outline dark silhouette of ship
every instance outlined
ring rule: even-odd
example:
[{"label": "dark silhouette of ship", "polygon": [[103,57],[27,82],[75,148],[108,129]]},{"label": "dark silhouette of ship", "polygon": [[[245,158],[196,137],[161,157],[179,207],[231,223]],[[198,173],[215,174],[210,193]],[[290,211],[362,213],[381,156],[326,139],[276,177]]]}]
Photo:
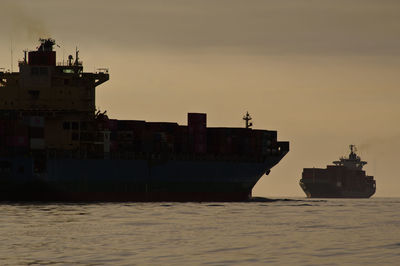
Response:
[{"label": "dark silhouette of ship", "polygon": [[373,176],[367,176],[365,172],[362,168],[368,162],[362,161],[356,153],[356,148],[354,145],[350,145],[350,153],[348,158],[342,158],[338,161],[333,162],[334,165],[328,165],[326,169],[316,168],[304,168],[300,182],[301,187],[309,198],[369,198],[376,192],[376,183]]},{"label": "dark silhouette of ship", "polygon": [[240,201],[249,199],[256,182],[284,157],[289,150],[289,143],[277,141],[277,132],[252,129],[251,116],[247,113],[245,117],[246,127],[242,128],[206,127],[206,113],[189,113],[187,126],[169,122],[149,122],[138,120],[124,120],[110,119],[105,112],[97,111],[95,107],[95,88],[109,79],[108,69],[100,69],[94,73],[85,72],[77,50],[75,56],[69,55],[67,62],[56,63],[55,41],[51,39],[40,39],[40,45],[35,51],[25,52],[24,59],[19,62],[19,72],[0,71],[0,200],[49,201]]}]

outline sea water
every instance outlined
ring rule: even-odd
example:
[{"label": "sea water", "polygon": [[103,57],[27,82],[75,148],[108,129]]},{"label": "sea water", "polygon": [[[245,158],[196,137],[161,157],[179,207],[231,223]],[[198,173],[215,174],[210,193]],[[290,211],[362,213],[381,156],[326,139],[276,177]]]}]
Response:
[{"label": "sea water", "polygon": [[363,265],[400,265],[400,198],[344,199],[325,199],[284,198],[271,201],[261,199],[244,203],[108,203],[86,204],[32,204],[0,203],[0,265],[261,265],[265,264],[278,265],[344,265],[348,264]]}]

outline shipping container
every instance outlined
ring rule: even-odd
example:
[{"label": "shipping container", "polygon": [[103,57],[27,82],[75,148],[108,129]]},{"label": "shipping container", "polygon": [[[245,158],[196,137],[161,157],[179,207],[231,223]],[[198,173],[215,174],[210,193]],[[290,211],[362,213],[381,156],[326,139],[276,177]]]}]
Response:
[{"label": "shipping container", "polygon": [[198,126],[206,128],[207,117],[205,113],[188,113],[188,126],[189,128],[193,126]]},{"label": "shipping container", "polygon": [[190,150],[195,153],[198,154],[203,154],[207,152],[207,137],[206,118],[206,114],[200,113],[188,113],[188,128],[189,140]]},{"label": "shipping container", "polygon": [[43,139],[37,138],[39,139],[31,138],[30,141],[30,148],[33,150],[45,149],[45,140]]},{"label": "shipping container", "polygon": [[27,136],[8,136],[4,139],[6,139],[6,146],[11,147],[27,147],[29,142]]},{"label": "shipping container", "polygon": [[29,137],[32,138],[42,138],[43,140],[44,136],[44,128],[42,127],[30,127],[29,130]]},{"label": "shipping container", "polygon": [[45,121],[44,117],[40,116],[29,116],[24,118],[24,122],[30,127],[38,127],[43,128],[45,125]]},{"label": "shipping container", "polygon": [[145,121],[139,120],[116,120],[117,122],[117,127],[118,131],[131,130],[140,130],[138,131],[144,130],[146,123]]}]

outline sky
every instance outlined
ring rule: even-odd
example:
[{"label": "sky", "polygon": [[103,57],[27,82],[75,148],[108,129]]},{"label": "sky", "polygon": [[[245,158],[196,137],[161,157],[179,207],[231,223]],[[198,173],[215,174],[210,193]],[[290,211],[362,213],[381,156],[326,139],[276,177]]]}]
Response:
[{"label": "sky", "polygon": [[247,111],[253,116],[254,128],[277,130],[279,140],[290,141],[290,152],[267,176],[263,176],[254,189],[254,195],[269,197],[287,196],[292,197],[305,197],[298,183],[303,167],[324,167],[340,157],[348,154],[348,144],[358,145],[358,152],[362,159],[368,161],[365,170],[377,180],[376,197],[400,197],[400,187],[397,166],[400,155],[400,82],[400,2],[396,0],[296,0],[180,0],[59,1],[45,0],[3,0],[0,21],[0,68],[10,69],[13,61],[13,70],[17,71],[17,62],[23,58],[23,49],[35,49],[41,36],[56,38],[58,62],[64,60],[78,48],[86,71],[106,66],[110,71],[110,81],[97,88],[97,107],[107,112],[111,118],[153,121],[174,121],[185,125],[188,112],[207,112],[208,126],[222,127],[243,127],[242,115]]}]

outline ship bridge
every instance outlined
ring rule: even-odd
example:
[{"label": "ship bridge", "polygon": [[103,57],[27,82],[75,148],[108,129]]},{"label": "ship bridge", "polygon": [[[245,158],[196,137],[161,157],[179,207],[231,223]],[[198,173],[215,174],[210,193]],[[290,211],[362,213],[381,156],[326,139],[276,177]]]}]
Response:
[{"label": "ship bridge", "polygon": [[12,72],[0,71],[0,110],[18,110],[26,112],[32,111],[44,113],[47,112],[80,112],[95,113],[95,88],[100,85],[109,80],[109,76],[108,69],[100,69],[94,73],[85,73],[83,70],[83,65],[79,58],[79,52],[77,48],[75,54],[75,58],[71,55],[68,56],[68,61],[56,64],[56,53],[53,49],[56,41],[50,39],[40,39],[40,46],[35,51],[24,51],[24,59],[19,62],[19,72]]},{"label": "ship bridge", "polygon": [[43,131],[36,137],[40,137],[41,143],[45,143],[47,148],[52,149],[70,150],[79,148],[84,149],[82,140],[87,135],[93,134],[96,110],[95,105],[95,88],[109,80],[108,69],[100,69],[95,72],[84,72],[83,65],[79,58],[79,52],[76,48],[75,56],[69,55],[67,62],[57,63],[56,58],[56,52],[53,48],[56,44],[53,39],[40,39],[40,45],[35,51],[24,51],[24,58],[19,63],[19,72],[0,70],[0,118],[13,119],[12,117],[28,117],[35,117],[39,120],[46,122],[41,123]]},{"label": "ship bridge", "polygon": [[337,166],[343,166],[350,169],[361,170],[362,170],[363,166],[367,164],[367,162],[365,161],[361,161],[361,158],[355,153],[357,150],[355,145],[350,145],[350,153],[348,158],[344,157],[342,157],[338,160],[340,161],[334,161],[333,163]]}]

